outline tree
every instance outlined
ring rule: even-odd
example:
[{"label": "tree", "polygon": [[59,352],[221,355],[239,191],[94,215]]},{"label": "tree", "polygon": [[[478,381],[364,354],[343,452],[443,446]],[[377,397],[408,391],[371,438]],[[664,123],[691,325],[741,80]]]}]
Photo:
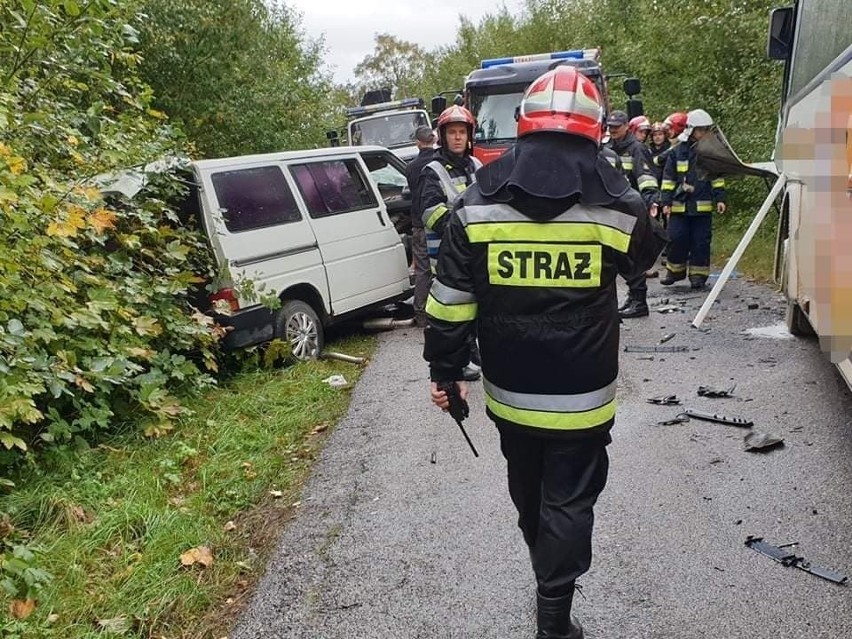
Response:
[{"label": "tree", "polygon": [[297,17],[282,4],[260,0],[188,0],[178,3],[167,0],[143,0],[146,16],[139,22],[142,77],[153,87],[157,106],[181,125],[202,155],[216,156],[275,151],[323,144],[326,124],[336,108],[326,99],[331,90],[331,79],[321,70],[322,42],[309,41],[300,31]]},{"label": "tree", "polygon": [[373,53],[366,56],[355,68],[354,72],[362,91],[387,87],[391,88],[393,95],[397,99],[407,97],[417,97],[415,91],[420,84],[430,59],[426,52],[416,44],[404,41],[389,34],[376,34],[375,39],[375,48]]}]

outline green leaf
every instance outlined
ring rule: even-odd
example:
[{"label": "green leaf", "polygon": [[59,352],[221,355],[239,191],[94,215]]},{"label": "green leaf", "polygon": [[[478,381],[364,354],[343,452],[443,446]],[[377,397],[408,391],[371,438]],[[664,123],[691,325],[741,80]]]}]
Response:
[{"label": "green leaf", "polygon": [[75,0],[63,0],[63,5],[66,12],[69,16],[76,17],[80,15],[80,10],[79,6]]}]

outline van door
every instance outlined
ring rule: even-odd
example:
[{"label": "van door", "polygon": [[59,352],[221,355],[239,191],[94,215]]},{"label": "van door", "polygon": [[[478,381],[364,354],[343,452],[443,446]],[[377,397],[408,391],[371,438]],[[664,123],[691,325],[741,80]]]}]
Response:
[{"label": "van door", "polygon": [[[205,224],[220,266],[227,267],[234,282],[249,277],[263,293],[280,292],[293,285],[308,283],[327,301],[328,290],[317,240],[308,221],[301,211],[279,163],[271,162],[264,164],[223,166],[196,168],[197,177],[201,185]],[[240,308],[258,303],[256,299],[240,298]]]},{"label": "van door", "polygon": [[372,182],[368,179],[363,162],[358,155],[289,162],[288,167],[310,217],[310,221],[317,239],[327,275],[332,312],[337,315],[382,301],[404,292],[410,289],[405,251]]}]

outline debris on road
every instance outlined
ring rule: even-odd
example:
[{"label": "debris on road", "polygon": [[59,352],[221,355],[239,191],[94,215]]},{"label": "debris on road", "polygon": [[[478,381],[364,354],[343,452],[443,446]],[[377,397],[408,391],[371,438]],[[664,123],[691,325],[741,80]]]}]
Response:
[{"label": "debris on road", "polygon": [[674,425],[689,422],[689,417],[684,414],[678,414],[675,418],[668,420],[661,421],[657,422],[657,425]]},{"label": "debris on road", "polygon": [[685,352],[689,352],[690,348],[687,346],[668,346],[658,345],[646,346],[647,345],[632,346],[628,345],[624,347],[624,352],[643,353],[664,353]]},{"label": "debris on road", "polygon": [[744,449],[747,451],[763,451],[784,445],[784,439],[775,435],[760,431],[755,430],[746,434],[744,438]]},{"label": "debris on road", "polygon": [[670,333],[665,335],[660,339],[659,344],[663,344],[669,341],[675,337],[677,333]]},{"label": "debris on road", "polygon": [[765,542],[762,537],[748,536],[744,544],[750,548],[762,554],[787,567],[794,567],[837,584],[846,584],[848,577],[835,571],[815,565],[803,557],[797,555],[788,549],[799,544],[797,543],[790,543],[777,546]]},{"label": "debris on road", "polygon": [[721,389],[709,386],[699,386],[697,391],[698,395],[710,398],[730,398],[736,386],[734,385],[727,389]]},{"label": "debris on road", "polygon": [[662,305],[655,308],[658,313],[664,314],[678,312],[683,312],[684,309],[682,307],[675,305]]},{"label": "debris on road", "polygon": [[676,395],[668,395],[664,396],[660,396],[646,399],[648,403],[659,405],[679,405],[680,401]]},{"label": "debris on road", "polygon": [[753,421],[744,418],[736,417],[732,417],[700,411],[692,409],[685,409],[684,414],[692,418],[742,427],[749,427],[753,426]]}]

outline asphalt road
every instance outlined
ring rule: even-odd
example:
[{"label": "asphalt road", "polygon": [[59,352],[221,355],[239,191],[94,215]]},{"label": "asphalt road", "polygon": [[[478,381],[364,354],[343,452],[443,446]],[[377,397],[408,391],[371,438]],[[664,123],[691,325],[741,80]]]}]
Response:
[{"label": "asphalt road", "polygon": [[[650,303],[683,309],[623,324],[622,345],[655,344],[666,334],[676,333],[666,345],[689,345],[691,352],[647,355],[622,352],[618,416],[612,437],[610,479],[596,510],[595,557],[575,606],[589,639],[838,639],[852,637],[852,586],[838,586],[798,570],[782,566],[744,546],[747,535],[761,536],[774,543],[800,542],[797,551],[815,563],[852,575],[852,394],[813,340],[786,339],[776,327],[783,322],[783,300],[769,289],[738,280],[729,282],[701,332],[688,326],[703,299],[684,288],[664,289],[653,279]],[[265,638],[471,638],[534,638],[534,580],[505,484],[505,468],[494,427],[484,414],[481,385],[474,383],[468,429],[482,456],[474,459],[451,419],[430,405],[421,336],[415,329],[382,334],[380,348],[354,391],[350,412],[332,434],[301,500],[300,512],[285,531],[258,592],[231,635],[232,639]],[[742,428],[698,421],[668,426],[656,425],[687,407],[753,419],[756,428],[784,437],[785,447],[762,453],[744,452]],[[728,387],[735,384],[734,399],[709,399],[696,395],[698,385]],[[676,393],[684,404],[670,407],[647,404],[645,398]],[[743,331],[766,328],[780,337],[760,337]]]}]

